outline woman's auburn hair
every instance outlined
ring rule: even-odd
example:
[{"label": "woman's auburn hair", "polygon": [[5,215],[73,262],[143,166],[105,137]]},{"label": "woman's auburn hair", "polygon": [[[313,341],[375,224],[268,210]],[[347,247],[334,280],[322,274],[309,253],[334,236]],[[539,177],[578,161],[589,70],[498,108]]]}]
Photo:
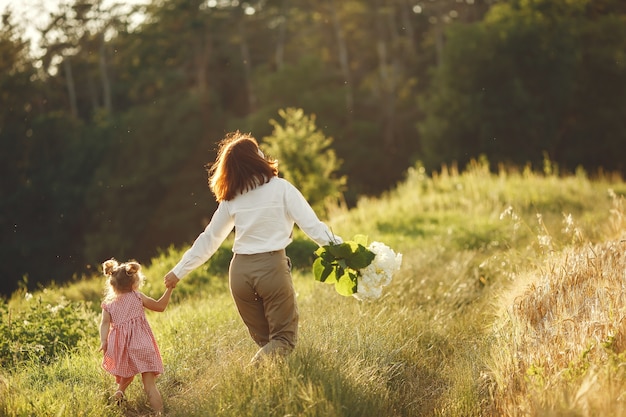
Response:
[{"label": "woman's auburn hair", "polygon": [[209,187],[215,196],[218,202],[231,200],[239,194],[243,193],[269,181],[273,177],[278,175],[277,161],[267,159],[259,151],[258,143],[253,136],[236,131],[226,135],[219,143],[216,161],[208,168],[209,174]]}]

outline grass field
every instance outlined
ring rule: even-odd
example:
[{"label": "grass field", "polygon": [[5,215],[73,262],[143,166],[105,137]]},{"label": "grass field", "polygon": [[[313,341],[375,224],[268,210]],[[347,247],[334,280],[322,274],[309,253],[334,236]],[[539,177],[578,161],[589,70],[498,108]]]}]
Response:
[{"label": "grass field", "polygon": [[[294,276],[301,316],[299,345],[288,358],[253,369],[247,365],[256,349],[239,318],[227,289],[228,244],[214,259],[182,281],[165,313],[147,313],[164,358],[165,372],[158,380],[168,416],[282,416],[340,417],[451,416],[626,416],[626,255],[625,182],[607,175],[590,178],[585,172],[559,176],[548,162],[543,172],[507,169],[491,174],[485,162],[475,161],[462,172],[448,167],[430,177],[418,166],[408,172],[406,180],[380,198],[362,199],[354,209],[334,208],[327,223],[344,239],[362,233],[403,253],[403,267],[378,301],[364,302],[338,295],[331,286],[314,281],[307,261],[311,246],[298,231],[291,252],[297,261]],[[0,304],[0,416],[136,416],[151,415],[139,379],[129,387],[127,404],[120,409],[108,400],[114,391],[114,379],[100,368],[98,325],[103,279],[96,275],[31,293],[20,291]],[[145,267],[148,280],[142,291],[158,298],[162,290],[162,276],[176,263],[185,248],[170,248]]]}]

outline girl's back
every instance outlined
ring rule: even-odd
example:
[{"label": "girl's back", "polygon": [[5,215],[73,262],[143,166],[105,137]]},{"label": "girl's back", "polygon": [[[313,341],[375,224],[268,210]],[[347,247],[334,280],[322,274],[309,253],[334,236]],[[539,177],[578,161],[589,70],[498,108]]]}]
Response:
[{"label": "girl's back", "polygon": [[143,304],[140,295],[135,291],[131,291],[117,296],[114,300],[103,303],[102,307],[106,309],[111,315],[111,320],[114,326],[118,326],[138,318],[144,318],[145,314]]},{"label": "girl's back", "polygon": [[110,314],[112,327],[108,337],[110,349],[105,353],[103,367],[111,373],[127,377],[144,372],[153,372],[158,375],[163,372],[162,360],[153,333],[145,316],[145,312],[140,294],[134,290],[117,296],[111,303],[103,303],[102,307]]}]

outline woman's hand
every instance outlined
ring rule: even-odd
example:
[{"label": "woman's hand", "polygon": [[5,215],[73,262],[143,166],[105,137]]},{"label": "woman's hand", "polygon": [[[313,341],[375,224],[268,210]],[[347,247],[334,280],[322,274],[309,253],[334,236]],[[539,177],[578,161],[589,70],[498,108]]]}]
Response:
[{"label": "woman's hand", "polygon": [[180,280],[174,273],[170,271],[164,278],[164,283],[167,288],[175,288],[176,286]]}]

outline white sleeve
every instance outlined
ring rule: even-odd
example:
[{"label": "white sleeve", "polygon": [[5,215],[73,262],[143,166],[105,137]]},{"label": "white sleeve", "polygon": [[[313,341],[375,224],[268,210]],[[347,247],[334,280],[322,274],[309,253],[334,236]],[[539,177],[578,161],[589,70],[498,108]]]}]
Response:
[{"label": "white sleeve", "polygon": [[211,220],[205,229],[196,239],[190,249],[187,250],[179,262],[171,271],[180,279],[207,261],[216,251],[232,230],[234,226],[234,220],[230,215],[225,203],[220,203]]},{"label": "white sleeve", "polygon": [[321,221],[319,219],[312,208],[298,189],[287,181],[286,202],[287,211],[293,220],[304,233],[316,243],[321,246],[329,244],[331,241],[335,243],[342,243],[343,241],[341,237],[333,234],[327,225]]}]

